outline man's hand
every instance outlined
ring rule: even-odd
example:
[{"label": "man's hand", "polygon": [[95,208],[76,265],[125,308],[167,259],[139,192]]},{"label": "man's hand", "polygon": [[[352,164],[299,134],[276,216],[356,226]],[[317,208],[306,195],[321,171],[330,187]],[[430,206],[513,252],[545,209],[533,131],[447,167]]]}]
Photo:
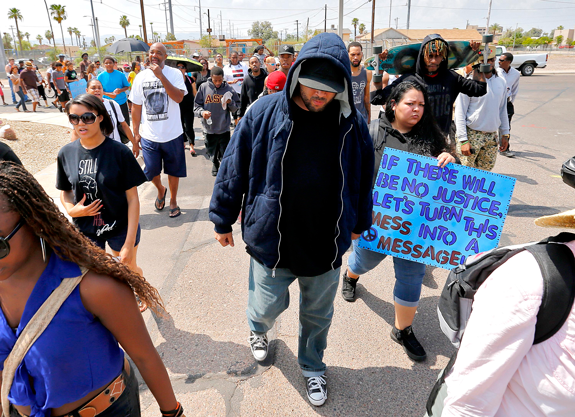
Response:
[{"label": "man's hand", "polygon": [[440,167],[444,167],[449,163],[455,163],[456,161],[454,157],[450,154],[446,152],[443,152],[437,157],[438,161],[438,166]]},{"label": "man's hand", "polygon": [[379,60],[381,61],[385,61],[387,58],[388,54],[388,50],[386,48],[383,52],[378,55]]},{"label": "man's hand", "polygon": [[351,235],[352,240],[355,240],[359,238],[362,235],[358,234],[352,232]]},{"label": "man's hand", "polygon": [[121,92],[119,88],[116,88],[113,92],[114,95],[116,96],[120,94],[121,94]]},{"label": "man's hand", "polygon": [[163,76],[162,69],[159,65],[155,64],[151,64],[149,67],[157,78],[161,78]]},{"label": "man's hand", "polygon": [[470,156],[471,154],[471,146],[468,141],[468,143],[462,144],[461,147],[461,153],[465,156]]},{"label": "man's hand", "polygon": [[507,151],[509,147],[509,143],[510,135],[502,135],[501,137],[499,149],[502,152]]},{"label": "man's hand", "polygon": [[109,93],[105,93],[103,94],[111,98],[112,99],[116,98],[117,94],[113,92]]},{"label": "man's hand", "polygon": [[211,112],[209,111],[203,111],[202,113],[202,117],[207,120],[208,119],[211,117]]},{"label": "man's hand", "polygon": [[470,42],[470,46],[473,51],[477,52],[479,50],[481,43],[482,42],[476,41],[471,40]]},{"label": "man's hand", "polygon": [[226,82],[229,84],[234,84],[238,82],[240,80],[236,79],[235,80],[229,81]]},{"label": "man's hand", "polygon": [[86,195],[84,195],[82,199],[67,213],[74,218],[92,216],[99,214],[100,210],[103,206],[101,200],[96,200],[87,206],[83,206],[86,200]]},{"label": "man's hand", "polygon": [[233,237],[232,232],[227,233],[223,234],[219,234],[215,231],[215,239],[224,247],[229,245],[234,248],[234,241]]},{"label": "man's hand", "polygon": [[141,148],[140,144],[141,136],[138,134],[136,139],[136,135],[134,135],[134,139],[132,142],[132,152],[135,158],[138,158]]}]

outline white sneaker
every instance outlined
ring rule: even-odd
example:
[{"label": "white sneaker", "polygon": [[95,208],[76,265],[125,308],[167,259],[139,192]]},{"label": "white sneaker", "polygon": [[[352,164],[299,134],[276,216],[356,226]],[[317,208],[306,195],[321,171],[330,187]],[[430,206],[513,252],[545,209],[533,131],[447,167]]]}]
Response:
[{"label": "white sneaker", "polygon": [[306,386],[307,396],[311,404],[315,406],[322,406],[327,399],[327,384],[325,375],[314,377],[306,377]]},{"label": "white sneaker", "polygon": [[248,341],[250,345],[251,351],[256,361],[263,361],[267,357],[268,351],[268,340],[266,334],[259,335],[251,331],[249,336]]},{"label": "white sneaker", "polygon": [[500,151],[500,153],[502,156],[511,157],[515,157],[515,155],[512,151],[508,150],[506,151]]}]

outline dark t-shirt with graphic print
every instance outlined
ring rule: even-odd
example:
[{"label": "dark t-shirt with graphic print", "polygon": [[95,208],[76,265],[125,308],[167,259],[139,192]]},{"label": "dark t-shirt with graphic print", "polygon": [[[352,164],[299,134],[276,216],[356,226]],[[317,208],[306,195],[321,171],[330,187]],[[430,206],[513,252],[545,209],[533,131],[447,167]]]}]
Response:
[{"label": "dark t-shirt with graphic print", "polygon": [[107,239],[126,229],[128,225],[128,206],[126,191],[147,181],[146,177],[129,148],[107,137],[102,144],[93,149],[87,149],[82,146],[79,139],[66,145],[60,150],[57,161],[57,171],[56,188],[63,191],[73,191],[75,205],[82,199],[86,195],[85,207],[94,201],[100,199],[103,205],[98,215],[74,218],[74,222],[85,235],[92,238]]}]

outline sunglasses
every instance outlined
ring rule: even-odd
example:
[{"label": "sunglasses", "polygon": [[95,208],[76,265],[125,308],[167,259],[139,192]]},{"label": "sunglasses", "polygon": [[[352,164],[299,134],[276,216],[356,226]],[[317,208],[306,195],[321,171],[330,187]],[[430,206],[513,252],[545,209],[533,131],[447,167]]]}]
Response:
[{"label": "sunglasses", "polygon": [[86,112],[85,114],[79,115],[73,114],[69,114],[69,119],[70,123],[74,125],[78,125],[81,119],[81,121],[86,125],[95,123],[96,120],[98,116],[95,114],[91,112]]},{"label": "sunglasses", "polygon": [[178,65],[177,68],[180,69],[185,69],[185,66]]},{"label": "sunglasses", "polygon": [[0,259],[2,259],[8,256],[10,252],[10,246],[8,242],[17,232],[23,225],[25,221],[21,219],[19,222],[10,234],[5,238],[0,237]]}]

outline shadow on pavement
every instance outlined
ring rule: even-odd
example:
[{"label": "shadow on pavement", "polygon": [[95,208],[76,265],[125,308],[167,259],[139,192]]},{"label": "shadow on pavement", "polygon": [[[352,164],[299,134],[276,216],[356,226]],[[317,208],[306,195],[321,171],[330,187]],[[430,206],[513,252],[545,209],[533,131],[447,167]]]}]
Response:
[{"label": "shadow on pavement", "polygon": [[507,216],[516,217],[530,217],[534,218],[547,215],[551,215],[559,213],[561,210],[552,207],[546,206],[535,206],[524,204],[510,204]]},{"label": "shadow on pavement", "polygon": [[315,407],[308,403],[304,379],[297,365],[297,359],[283,340],[277,340],[275,366],[280,370],[286,379],[294,388],[308,405],[310,413],[325,416],[345,416],[356,415],[381,416],[422,416],[425,412],[425,402],[439,372],[438,370],[429,368],[434,361],[429,361],[422,363],[413,363],[412,369],[408,369],[390,366],[355,369],[329,365],[325,375],[328,382],[328,399],[322,407]]},{"label": "shadow on pavement", "polygon": [[140,214],[140,225],[142,230],[152,230],[163,227],[178,227],[186,223],[192,223],[194,222],[208,219],[208,208],[196,209],[187,209],[183,206],[180,206],[181,210],[181,215],[175,218],[169,218],[169,202],[167,198],[166,203],[166,207],[161,211],[156,211],[150,214]]},{"label": "shadow on pavement", "polygon": [[518,181],[524,183],[531,185],[538,185],[539,183],[534,179],[524,175],[510,174],[501,173],[501,175],[503,175],[514,178]]},{"label": "shadow on pavement", "polygon": [[516,157],[521,157],[529,159],[537,158],[550,159],[556,159],[556,157],[552,155],[540,152],[524,151],[515,151],[514,149],[513,153],[514,152]]},{"label": "shadow on pavement", "polygon": [[[154,315],[160,334],[166,340],[156,347],[167,369],[174,373],[188,375],[186,383],[191,383],[207,374],[225,373],[236,376],[243,375],[254,372],[258,365],[254,360],[247,343],[243,345],[231,342],[223,342],[217,341],[206,335],[190,333],[177,328],[171,316],[159,317]],[[205,321],[206,328],[211,324]]]}]

